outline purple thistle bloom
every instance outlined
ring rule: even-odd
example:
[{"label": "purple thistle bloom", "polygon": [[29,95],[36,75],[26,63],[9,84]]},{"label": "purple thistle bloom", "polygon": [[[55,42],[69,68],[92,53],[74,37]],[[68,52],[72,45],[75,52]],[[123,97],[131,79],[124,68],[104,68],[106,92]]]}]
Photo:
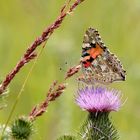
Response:
[{"label": "purple thistle bloom", "polygon": [[96,87],[98,86],[94,87],[93,86],[91,87],[86,87],[83,89],[79,89],[78,91],[78,95],[76,97],[76,102],[80,108],[83,108],[81,109],[86,110],[90,112],[103,112],[118,111],[121,106],[121,100],[120,102],[121,96],[121,95],[119,91],[117,90],[112,89],[108,89],[104,87]]}]

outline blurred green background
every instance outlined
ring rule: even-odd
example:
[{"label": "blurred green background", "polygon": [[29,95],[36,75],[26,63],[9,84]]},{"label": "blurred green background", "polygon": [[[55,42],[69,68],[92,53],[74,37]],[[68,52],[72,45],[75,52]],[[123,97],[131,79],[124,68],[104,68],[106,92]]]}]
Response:
[{"label": "blurred green background", "polygon": [[[119,112],[111,113],[111,117],[120,135],[120,140],[140,140],[140,92],[139,94],[140,86],[140,47],[139,43],[140,33],[140,0],[106,0],[108,1],[100,0],[85,0],[74,12],[73,14],[67,17],[60,28],[56,30],[49,40],[45,49],[37,62],[22,94],[11,121],[18,116],[23,115],[28,115],[34,105],[37,104],[43,100],[49,87],[54,79],[62,81],[65,73],[68,68],[74,65],[79,61],[81,53],[81,48],[84,32],[90,26],[98,29],[105,43],[109,48],[113,52],[117,55],[122,62],[127,72],[127,81],[112,84],[111,86],[121,90],[124,95],[123,99],[129,98],[128,99]],[[65,1],[61,0],[13,0],[9,1],[1,0],[0,5],[0,76],[2,80],[8,72],[12,69],[23,54],[29,44],[34,41],[34,39],[40,35],[44,28],[54,21],[59,13],[61,7]],[[54,140],[61,135],[67,133],[75,133],[85,118],[87,113],[80,110],[75,104],[73,95],[75,94],[78,86],[75,80],[76,76],[67,81],[69,84],[67,89],[63,95],[56,101],[50,105],[46,113],[35,121],[35,135],[31,138],[34,140]],[[10,85],[10,93],[7,99],[7,108],[0,111],[0,123],[5,123],[6,121],[12,106],[25,78],[33,62],[25,66],[12,82]],[[59,71],[61,67],[64,71]],[[65,62],[69,63],[66,66]]]}]

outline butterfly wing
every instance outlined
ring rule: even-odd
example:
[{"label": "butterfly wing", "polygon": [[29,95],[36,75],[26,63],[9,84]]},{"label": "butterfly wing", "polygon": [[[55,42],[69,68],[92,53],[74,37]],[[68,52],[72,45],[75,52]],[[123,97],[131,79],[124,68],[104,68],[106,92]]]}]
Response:
[{"label": "butterfly wing", "polygon": [[124,70],[120,61],[115,55],[111,53],[102,41],[100,36],[97,30],[93,29],[94,28],[89,28],[86,32],[84,37],[82,49],[82,54],[81,63],[84,76],[80,80],[86,83],[91,84],[96,83],[94,82],[105,83],[111,83],[115,81],[124,81],[125,79],[125,70]]}]

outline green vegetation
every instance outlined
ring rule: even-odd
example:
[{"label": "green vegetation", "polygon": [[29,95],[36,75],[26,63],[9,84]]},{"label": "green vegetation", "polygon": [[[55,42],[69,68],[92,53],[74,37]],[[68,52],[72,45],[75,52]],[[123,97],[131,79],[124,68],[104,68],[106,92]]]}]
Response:
[{"label": "green vegetation", "polygon": [[[140,127],[139,123],[140,117],[140,85],[139,87],[140,79],[140,48],[139,44],[140,22],[140,1],[136,0],[132,1],[128,0],[120,0],[122,1],[114,0],[103,1],[95,0],[87,0],[75,9],[73,14],[67,17],[60,28],[54,33],[48,41],[46,47],[35,66],[22,94],[11,121],[20,115],[29,113],[34,105],[40,102],[44,98],[49,87],[53,80],[57,80],[62,81],[65,73],[68,68],[78,63],[81,53],[81,48],[84,32],[90,26],[98,29],[101,35],[103,40],[110,50],[118,56],[127,72],[127,77],[125,82],[115,83],[111,86],[121,90],[124,95],[123,99],[129,98],[120,111],[112,114],[115,126],[119,132],[120,140],[138,140],[140,137]],[[32,1],[24,0],[18,0],[6,1],[2,0],[0,6],[0,77],[1,79],[13,68],[24,52],[34,39],[39,36],[45,27],[52,23],[59,13],[61,7],[65,0],[30,0]],[[35,125],[37,132],[33,136],[32,140],[54,140],[62,135],[66,133],[72,132],[74,133],[86,116],[86,112],[82,112],[75,104],[73,95],[76,91],[78,86],[75,79],[79,75],[76,75],[67,81],[69,84],[67,89],[63,95],[56,101],[50,105],[46,114],[36,120]],[[33,62],[24,67],[12,82],[10,86],[10,91],[6,101],[8,106],[4,109],[0,111],[0,123],[5,123],[14,101]],[[66,61],[68,65],[64,65]],[[59,71],[61,67],[63,70]]]}]

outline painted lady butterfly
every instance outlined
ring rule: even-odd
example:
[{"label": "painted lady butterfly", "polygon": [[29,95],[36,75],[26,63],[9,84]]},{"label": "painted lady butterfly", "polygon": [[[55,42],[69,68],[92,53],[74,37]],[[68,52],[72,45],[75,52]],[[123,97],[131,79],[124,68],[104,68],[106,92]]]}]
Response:
[{"label": "painted lady butterfly", "polygon": [[100,83],[104,84],[109,83],[111,83],[115,81],[123,81],[125,80],[126,72],[123,68],[121,63],[116,56],[109,51],[109,50],[102,41],[98,31],[92,28],[88,28],[84,36],[82,50],[82,56],[81,61],[80,61],[83,73],[83,75],[82,76],[78,78],[78,80],[88,84]]}]

